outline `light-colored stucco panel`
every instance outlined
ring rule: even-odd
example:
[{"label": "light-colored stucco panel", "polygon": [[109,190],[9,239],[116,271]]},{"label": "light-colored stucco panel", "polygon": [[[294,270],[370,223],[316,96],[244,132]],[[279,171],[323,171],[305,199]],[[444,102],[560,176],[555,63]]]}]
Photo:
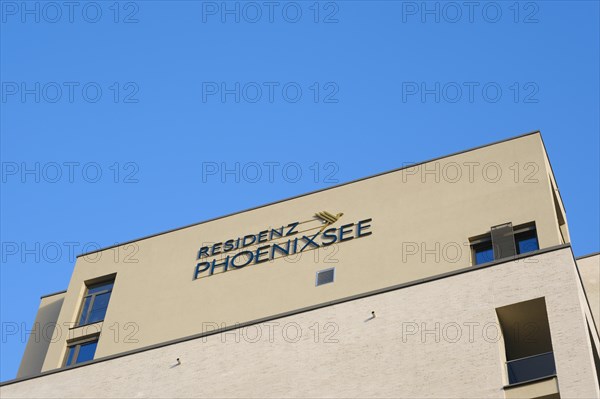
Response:
[{"label": "light-colored stucco panel", "polygon": [[[59,318],[60,326],[75,322],[87,280],[116,272],[117,277],[96,355],[100,357],[196,334],[202,322],[233,323],[256,319],[470,266],[472,262],[468,238],[488,232],[491,226],[507,222],[517,225],[535,221],[540,247],[545,248],[562,243],[550,190],[546,157],[540,135],[532,134],[368,179],[300,197],[123,245],[78,259]],[[297,221],[304,222],[303,227],[318,230],[319,224],[313,214],[323,210],[345,213],[338,225],[371,218],[371,235],[338,244],[328,248],[195,280],[193,276],[198,249],[206,242],[220,242]],[[49,347],[43,370],[59,368],[65,356],[67,334]],[[315,289],[314,282],[316,271],[336,266],[336,284]],[[135,342],[122,340],[136,329]],[[456,164],[462,169],[461,178],[456,179]]]},{"label": "light-colored stucco panel", "polygon": [[60,332],[56,325],[66,293],[63,292],[47,296],[41,298],[39,308],[33,325],[32,332],[26,346],[24,354],[17,374],[17,378],[27,377],[39,374],[42,370],[48,349],[54,339]]}]

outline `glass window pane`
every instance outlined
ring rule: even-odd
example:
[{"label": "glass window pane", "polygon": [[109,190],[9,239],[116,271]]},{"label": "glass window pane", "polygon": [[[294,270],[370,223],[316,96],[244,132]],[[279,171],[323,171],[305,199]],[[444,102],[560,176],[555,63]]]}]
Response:
[{"label": "glass window pane", "polygon": [[85,343],[80,345],[79,353],[78,354],[76,363],[80,363],[85,361],[92,360],[94,357],[95,352],[97,345],[98,341],[93,341],[91,342]]},{"label": "glass window pane", "polygon": [[523,233],[519,234],[518,233],[515,237],[517,244],[517,253],[520,254],[535,251],[539,249],[539,246],[535,230],[534,230]]},{"label": "glass window pane", "polygon": [[112,290],[114,284],[115,283],[111,281],[111,282],[102,283],[88,287],[88,294],[91,294],[99,292],[108,290]]},{"label": "glass window pane", "polygon": [[522,359],[518,359],[507,363],[509,379],[509,383],[512,384],[528,381],[557,374],[556,371],[553,353],[547,353]]},{"label": "glass window pane", "polygon": [[82,310],[79,322],[78,325],[86,324],[87,313],[88,313],[90,301],[91,301],[91,297],[86,297],[84,300],[83,307],[82,305]]},{"label": "glass window pane", "polygon": [[483,243],[474,245],[475,259],[475,263],[476,265],[484,263],[493,261],[494,257],[492,243],[490,242]]},{"label": "glass window pane", "polygon": [[73,364],[73,358],[75,351],[76,347],[74,346],[68,348],[68,354],[66,364],[67,366]]},{"label": "glass window pane", "polygon": [[92,305],[92,307],[87,323],[93,323],[99,321],[104,320],[108,305],[111,293],[110,292],[102,294],[96,295]]}]

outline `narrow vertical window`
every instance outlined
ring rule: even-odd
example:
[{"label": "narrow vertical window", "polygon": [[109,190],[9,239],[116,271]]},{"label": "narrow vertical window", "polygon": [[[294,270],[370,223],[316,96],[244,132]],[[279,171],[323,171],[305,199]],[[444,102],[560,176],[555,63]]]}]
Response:
[{"label": "narrow vertical window", "polygon": [[87,286],[85,295],[84,296],[81,308],[80,317],[79,315],[78,325],[86,325],[104,320],[114,283],[114,279],[112,280]]}]

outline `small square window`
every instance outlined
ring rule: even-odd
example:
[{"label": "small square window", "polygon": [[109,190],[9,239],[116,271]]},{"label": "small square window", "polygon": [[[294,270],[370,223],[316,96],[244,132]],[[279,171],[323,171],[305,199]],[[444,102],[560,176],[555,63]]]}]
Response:
[{"label": "small square window", "polygon": [[96,337],[76,342],[68,346],[67,351],[67,355],[65,361],[65,366],[68,366],[88,361],[93,360],[98,342],[98,337]]},{"label": "small square window", "polygon": [[318,271],[316,275],[316,286],[318,286],[334,282],[335,268],[330,268],[332,269],[321,270],[323,271]]}]

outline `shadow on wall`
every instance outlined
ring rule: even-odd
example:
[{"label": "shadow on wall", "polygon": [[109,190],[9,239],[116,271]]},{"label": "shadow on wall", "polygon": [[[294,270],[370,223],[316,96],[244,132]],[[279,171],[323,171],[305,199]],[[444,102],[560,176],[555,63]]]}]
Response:
[{"label": "shadow on wall", "polygon": [[42,298],[42,303],[38,311],[34,325],[28,340],[22,360],[17,374],[17,378],[29,377],[40,373],[50,344],[55,334],[66,333],[58,327],[59,331],[56,331],[56,323],[64,301],[64,293]]}]

